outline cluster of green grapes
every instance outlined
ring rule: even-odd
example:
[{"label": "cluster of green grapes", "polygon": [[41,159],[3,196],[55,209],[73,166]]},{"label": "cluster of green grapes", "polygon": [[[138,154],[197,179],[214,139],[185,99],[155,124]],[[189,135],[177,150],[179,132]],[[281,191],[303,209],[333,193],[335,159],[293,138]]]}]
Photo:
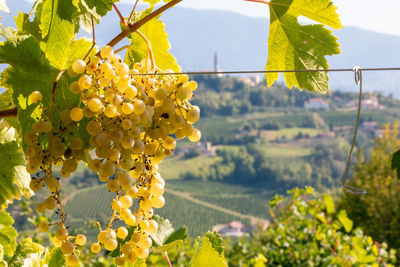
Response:
[{"label": "cluster of green grapes", "polygon": [[[122,244],[119,255],[116,259],[116,265],[122,265],[126,262],[134,262],[138,258],[147,258],[152,242],[150,234],[157,232],[158,225],[153,218],[153,208],[160,208],[164,206],[165,200],[163,196],[165,183],[158,170],[158,166],[164,158],[172,155],[176,145],[176,140],[172,135],[179,139],[186,137],[193,142],[200,141],[201,132],[192,125],[200,119],[200,109],[189,102],[198,85],[185,75],[141,75],[145,73],[154,73],[154,69],[149,68],[147,62],[134,63],[131,70],[111,48],[107,46],[100,51],[101,57],[94,56],[87,62],[79,59],[73,63],[70,73],[79,76],[78,80],[71,83],[69,91],[80,96],[80,102],[66,110],[58,110],[60,117],[59,125],[53,125],[50,117],[43,111],[41,120],[33,124],[31,132],[26,134],[24,139],[28,146],[26,155],[28,160],[27,171],[33,175],[30,189],[37,191],[46,186],[52,194],[42,203],[36,206],[38,213],[57,208],[62,219],[59,225],[52,243],[56,246],[61,246],[61,250],[67,255],[66,261],[68,266],[74,266],[79,263],[74,249],[85,244],[86,239],[82,234],[74,237],[68,235],[60,192],[60,178],[56,178],[53,173],[53,166],[60,168],[60,176],[66,178],[76,170],[79,162],[84,161],[98,176],[100,181],[107,182],[108,190],[115,193],[115,198],[111,204],[113,212],[110,221],[98,235],[98,242],[91,245],[91,252],[99,253],[102,247],[110,252],[118,248],[118,241]],[[85,127],[90,137],[88,146],[80,136],[75,136],[78,127]],[[127,226],[132,226],[133,232],[128,238],[128,231],[126,227],[112,228],[114,222],[123,220]],[[31,102],[40,104],[42,96],[39,92],[33,92],[30,96]],[[45,221],[38,226],[41,231],[48,231],[50,226]]]}]

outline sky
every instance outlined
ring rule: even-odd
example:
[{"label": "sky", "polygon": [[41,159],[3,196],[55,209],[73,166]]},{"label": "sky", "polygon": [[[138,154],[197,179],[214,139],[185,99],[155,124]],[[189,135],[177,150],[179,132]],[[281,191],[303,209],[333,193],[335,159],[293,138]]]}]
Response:
[{"label": "sky", "polygon": [[[348,26],[355,26],[360,28],[389,34],[400,35],[400,18],[399,14],[400,6],[400,0],[333,0],[334,4],[338,7],[338,12],[343,25]],[[269,18],[267,6],[263,4],[247,2],[242,0],[185,0],[178,4],[182,7],[201,9],[210,9],[227,10],[249,16],[258,17],[262,17]],[[134,2],[134,0],[122,0],[122,2]]]}]

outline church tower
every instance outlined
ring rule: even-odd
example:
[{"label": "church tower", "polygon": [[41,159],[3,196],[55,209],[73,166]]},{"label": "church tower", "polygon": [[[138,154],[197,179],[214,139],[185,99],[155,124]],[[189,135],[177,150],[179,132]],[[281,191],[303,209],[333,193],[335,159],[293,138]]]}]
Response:
[{"label": "church tower", "polygon": [[[216,50],[214,57],[214,71],[216,72],[220,72],[221,70],[219,66],[218,52]],[[220,77],[223,75],[221,74],[216,75],[219,77]]]}]

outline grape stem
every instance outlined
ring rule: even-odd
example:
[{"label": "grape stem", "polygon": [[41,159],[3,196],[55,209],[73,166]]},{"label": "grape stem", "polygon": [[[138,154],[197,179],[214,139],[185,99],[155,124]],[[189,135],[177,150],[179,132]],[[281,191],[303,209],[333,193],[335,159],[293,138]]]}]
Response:
[{"label": "grape stem", "polygon": [[55,92],[58,82],[63,74],[68,71],[66,70],[61,70],[56,77],[55,82],[53,84],[51,95],[51,99],[49,111],[48,117],[49,121],[51,118],[53,107],[55,107],[57,108],[55,104]]},{"label": "grape stem", "polygon": [[136,1],[132,10],[127,21],[128,21],[128,24],[130,24],[136,8],[139,1],[140,0],[136,0]]},{"label": "grape stem", "polygon": [[117,13],[121,21],[121,22],[125,28],[128,28],[128,26],[124,18],[115,4],[113,4],[113,7]]},{"label": "grape stem", "polygon": [[167,251],[165,251],[164,254],[164,256],[167,261],[169,267],[173,267],[169,258],[168,255]]},{"label": "grape stem", "polygon": [[[152,49],[151,43],[150,42],[142,32],[138,30],[136,30],[136,32],[143,40],[146,44],[147,48],[147,52],[150,57],[151,62],[151,66],[152,72],[155,68],[155,60],[154,55]],[[146,61],[146,66],[147,64],[147,59]]]},{"label": "grape stem", "polygon": [[[165,11],[174,6],[184,0],[172,0],[158,9],[143,18],[136,22],[132,24],[128,24],[128,29],[123,30],[123,31],[111,40],[107,45],[113,47],[130,34],[137,31],[138,29],[152,19],[158,16],[164,12]],[[96,56],[100,56],[100,52],[98,52]]]},{"label": "grape stem", "polygon": [[18,109],[19,108],[15,107],[7,110],[1,110],[0,113],[0,118],[13,117],[17,117],[18,113]]}]

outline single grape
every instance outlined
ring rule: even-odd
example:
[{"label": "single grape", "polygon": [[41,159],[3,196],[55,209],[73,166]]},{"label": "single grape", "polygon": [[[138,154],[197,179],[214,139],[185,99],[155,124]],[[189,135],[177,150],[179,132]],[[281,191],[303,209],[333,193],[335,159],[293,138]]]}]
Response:
[{"label": "single grape", "polygon": [[91,252],[95,254],[99,253],[101,249],[101,245],[98,243],[93,243],[90,248]]},{"label": "single grape", "polygon": [[34,91],[29,95],[29,99],[30,99],[32,103],[37,103],[41,101],[42,101],[43,97],[41,93],[38,91]]},{"label": "single grape", "polygon": [[59,240],[66,240],[68,237],[68,232],[65,228],[61,227],[60,227],[56,230],[55,237]]},{"label": "single grape", "polygon": [[77,266],[79,263],[79,259],[77,255],[73,254],[66,256],[65,261],[66,265],[69,266]]},{"label": "single grape", "polygon": [[118,243],[115,239],[111,238],[107,238],[104,243],[104,246],[106,250],[111,251],[115,250],[117,248],[118,244]]},{"label": "single grape", "polygon": [[100,53],[101,57],[107,59],[111,59],[113,57],[114,53],[113,48],[110,46],[105,46],[101,49]]},{"label": "single grape", "polygon": [[47,222],[43,221],[45,222],[40,222],[38,226],[39,230],[42,232],[48,232],[50,227],[48,223],[49,222]]},{"label": "single grape", "polygon": [[66,255],[71,254],[74,250],[74,246],[70,241],[66,240],[66,242],[65,240],[61,246],[61,251]]},{"label": "single grape", "polygon": [[71,120],[75,121],[76,122],[80,121],[81,119],[82,121],[83,115],[83,110],[81,108],[75,107],[77,108],[73,108],[70,112],[70,116]]},{"label": "single grape", "polygon": [[123,240],[127,237],[128,233],[128,230],[124,227],[119,227],[117,231],[117,237]]},{"label": "single grape", "polygon": [[77,60],[73,62],[72,67],[72,71],[73,71],[78,74],[82,74],[85,71],[86,65],[85,61],[81,60]]},{"label": "single grape", "polygon": [[75,241],[77,245],[81,246],[85,245],[87,240],[85,235],[81,234],[78,234],[76,237]]}]

